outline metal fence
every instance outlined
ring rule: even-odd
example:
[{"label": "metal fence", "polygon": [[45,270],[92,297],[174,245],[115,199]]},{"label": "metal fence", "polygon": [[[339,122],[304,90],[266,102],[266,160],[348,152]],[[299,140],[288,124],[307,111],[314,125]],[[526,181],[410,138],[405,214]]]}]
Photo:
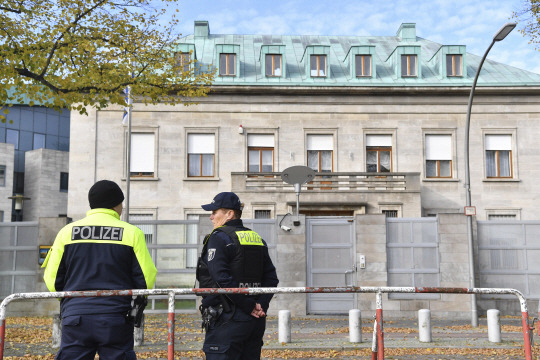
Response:
[{"label": "metal fence", "polygon": [[[440,271],[439,244],[437,218],[387,218],[387,252],[388,286],[401,286],[405,285],[415,287],[440,287]],[[388,296],[392,299],[439,299],[439,294],[427,294],[393,293]]]},{"label": "metal fence", "polygon": [[[140,220],[135,216],[130,222],[141,229],[145,234],[147,245],[158,271],[155,288],[192,288],[195,284],[195,276],[197,260],[202,244],[202,238],[206,234],[199,232],[199,219],[185,220]],[[243,219],[244,225],[259,233],[264,240],[268,243],[270,254],[275,260],[276,253],[277,231],[275,219]],[[196,312],[196,298],[192,293],[176,297],[176,312]],[[149,297],[148,312],[162,313],[167,311],[168,305],[167,296],[158,295]]]},{"label": "metal fence", "polygon": [[[143,220],[147,217],[134,215],[131,223],[141,229],[145,235],[147,245],[158,271],[156,282],[156,288],[193,288],[195,283],[195,273],[198,256],[202,245],[201,240],[205,234],[199,232],[199,219],[166,221],[162,220]],[[13,222],[11,223],[0,223],[0,299],[14,293],[27,292],[33,292],[36,288],[36,281],[40,281],[39,275],[38,222]],[[274,260],[276,256],[277,229],[275,219],[245,219],[244,224],[260,234],[269,246],[270,254]],[[187,294],[183,296],[178,296],[176,306],[177,312],[196,312],[196,299],[194,295]],[[167,296],[151,296],[147,309],[150,312],[166,312],[168,307]]]},{"label": "metal fence", "polygon": [[[540,263],[538,259],[540,255],[540,222],[536,221],[478,221],[478,251],[479,285],[483,287],[490,287],[494,286],[515,288],[522,292],[529,299],[540,299]],[[499,295],[499,297],[508,297],[508,295]]]},{"label": "metal fence", "polygon": [[0,304],[0,360],[3,359],[6,329],[6,309],[9,303],[15,300],[27,299],[64,298],[68,297],[113,296],[162,295],[168,298],[168,317],[167,321],[168,333],[167,344],[168,360],[174,360],[175,322],[175,300],[176,296],[218,294],[238,294],[251,295],[275,293],[376,293],[376,324],[374,328],[374,344],[373,348],[374,354],[378,360],[384,360],[383,300],[382,293],[441,293],[464,294],[509,294],[517,297],[521,306],[525,360],[532,360],[532,342],[533,329],[529,321],[527,303],[522,293],[514,289],[480,288],[446,288],[392,287],[285,287],[281,288],[223,288],[201,289],[164,289],[142,290],[105,290],[41,293],[25,293],[13,294],[4,299]]},{"label": "metal fence", "polygon": [[11,223],[0,223],[0,299],[14,293],[34,291],[35,287],[36,276],[38,272],[36,264],[38,263],[38,222],[13,222]]}]

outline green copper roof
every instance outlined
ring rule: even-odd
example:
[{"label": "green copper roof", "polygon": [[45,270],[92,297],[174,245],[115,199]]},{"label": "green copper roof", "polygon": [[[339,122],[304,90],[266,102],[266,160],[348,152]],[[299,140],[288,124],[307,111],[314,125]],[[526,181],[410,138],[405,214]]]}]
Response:
[{"label": "green copper roof", "polygon": [[[176,51],[187,52],[192,50],[197,63],[198,72],[210,67],[219,67],[219,53],[235,54],[234,76],[219,76],[219,70],[213,85],[314,86],[375,86],[379,87],[438,86],[471,86],[479,64],[482,57],[465,52],[465,45],[443,45],[416,36],[415,24],[408,23],[402,24],[395,36],[300,36],[278,35],[232,35],[212,34],[207,21],[196,21],[194,34],[182,38],[178,44]],[[484,63],[477,86],[540,86],[540,75],[487,59]],[[268,77],[265,73],[265,54],[281,54],[283,66],[280,76]],[[371,55],[372,69],[370,77],[355,77],[355,55]],[[325,77],[311,77],[309,55],[324,55],[327,60]],[[450,77],[446,76],[446,67],[447,55],[461,54],[462,68],[462,76]],[[417,61],[416,76],[406,77],[401,76],[402,64],[401,55],[416,55]]]}]

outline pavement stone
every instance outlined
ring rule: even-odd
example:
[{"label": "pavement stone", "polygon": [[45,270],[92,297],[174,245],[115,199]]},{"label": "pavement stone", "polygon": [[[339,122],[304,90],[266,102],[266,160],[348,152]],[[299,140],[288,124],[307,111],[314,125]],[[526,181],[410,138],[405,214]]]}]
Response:
[{"label": "pavement stone", "polygon": [[[418,325],[416,319],[386,319],[384,325],[385,359],[418,359],[422,360],[471,359],[524,359],[523,340],[521,329],[521,317],[503,317],[501,321],[503,342],[496,344],[488,341],[486,319],[481,317],[478,328],[470,328],[470,322],[462,320],[443,320],[431,319],[433,342],[423,343],[418,340]],[[292,318],[291,343],[283,344],[278,341],[278,317],[268,317],[267,330],[264,339],[264,359],[345,359],[371,359],[373,319],[362,319],[362,343],[350,343],[348,336],[348,316],[311,316]],[[175,341],[176,359],[203,359],[201,351],[204,335],[200,330],[200,318],[197,314],[176,315],[175,324]],[[151,314],[146,317],[146,337],[145,344],[135,348],[140,358],[157,359],[166,359],[167,345],[167,316]],[[5,359],[39,359],[38,355],[54,354],[58,350],[52,348],[49,341],[34,343],[11,343],[9,337],[10,331],[19,331],[21,327],[31,329],[32,325],[24,325],[11,326],[7,323],[6,334]],[[489,351],[483,355],[467,354],[462,351],[472,351],[476,349]],[[157,352],[163,357],[148,357],[148,354]],[[535,346],[532,353],[540,352]],[[457,354],[448,354],[456,350]]]}]

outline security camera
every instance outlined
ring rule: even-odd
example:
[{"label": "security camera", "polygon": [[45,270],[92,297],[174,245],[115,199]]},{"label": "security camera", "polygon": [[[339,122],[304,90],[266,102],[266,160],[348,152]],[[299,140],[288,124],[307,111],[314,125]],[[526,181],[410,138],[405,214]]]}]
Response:
[{"label": "security camera", "polygon": [[281,225],[281,229],[285,231],[290,232],[291,230],[291,228],[287,226],[283,225]]}]

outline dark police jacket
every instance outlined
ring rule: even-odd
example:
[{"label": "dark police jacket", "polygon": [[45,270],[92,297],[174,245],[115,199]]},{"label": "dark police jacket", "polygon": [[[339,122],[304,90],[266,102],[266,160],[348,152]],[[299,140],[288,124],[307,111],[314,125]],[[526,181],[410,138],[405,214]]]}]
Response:
[{"label": "dark police jacket", "polygon": [[[67,225],[61,229],[42,267],[45,267],[44,280],[50,291],[113,290],[135,289],[151,289],[154,285],[157,271],[147,248],[143,232],[138,228],[120,220],[117,212],[110,209],[94,209],[87,212],[85,218]],[[61,306],[62,317],[87,314],[110,314],[127,313],[131,307],[131,296],[116,296],[114,297],[79,297],[62,299]]]},{"label": "dark police jacket", "polygon": [[[202,287],[236,288],[241,287],[276,287],[279,282],[275,268],[270,258],[267,245],[258,234],[244,227],[241,218],[228,221],[222,228],[215,228],[210,235],[205,238],[205,242],[197,268],[197,279]],[[247,314],[251,313],[257,303],[261,304],[262,309],[266,312],[273,294],[255,295],[227,295],[228,299]],[[220,304],[224,296],[217,295],[204,296],[202,306],[210,306]],[[253,259],[260,259],[254,262]],[[243,249],[238,249],[240,245]]]}]

